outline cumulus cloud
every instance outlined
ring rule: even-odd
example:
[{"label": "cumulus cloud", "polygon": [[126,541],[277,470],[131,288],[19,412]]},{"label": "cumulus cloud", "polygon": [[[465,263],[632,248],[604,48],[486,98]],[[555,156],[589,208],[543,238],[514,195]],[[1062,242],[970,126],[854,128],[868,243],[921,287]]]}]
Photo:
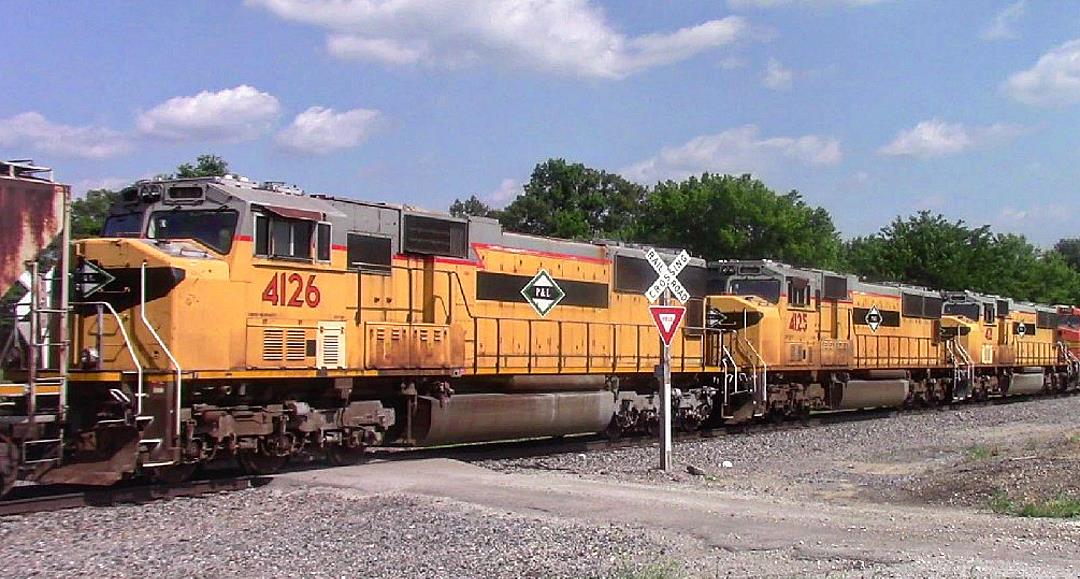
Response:
[{"label": "cumulus cloud", "polygon": [[380,117],[379,111],[360,108],[339,112],[333,109],[315,106],[309,108],[296,116],[290,125],[277,134],[277,144],[285,149],[306,154],[325,154],[338,150],[358,146],[369,137]]},{"label": "cumulus cloud", "polygon": [[522,192],[522,184],[517,180],[510,178],[504,178],[495,190],[487,196],[488,200],[495,205],[500,206],[510,201]]},{"label": "cumulus cloud", "polygon": [[920,122],[911,129],[901,130],[893,140],[879,149],[877,153],[887,156],[903,156],[921,158],[939,157],[961,153],[975,147],[991,145],[1005,141],[1025,133],[1026,129],[1017,125],[1005,124],[997,124],[981,127],[967,127],[959,123],[948,123],[936,118]]},{"label": "cumulus cloud", "polygon": [[136,179],[121,177],[103,177],[97,178],[82,179],[71,184],[73,194],[77,197],[83,197],[87,191],[101,189],[118,190],[136,181]]},{"label": "cumulus cloud", "polygon": [[1026,0],[1021,0],[1009,5],[997,14],[991,23],[981,31],[980,37],[985,40],[1004,40],[1017,38],[1017,34],[1015,30],[1015,26],[1024,13],[1026,8]]},{"label": "cumulus cloud", "polygon": [[888,0],[728,0],[728,4],[732,9],[755,8],[771,8],[789,5],[795,5],[822,8],[834,6],[848,6],[853,7],[866,6],[881,3]]},{"label": "cumulus cloud", "polygon": [[22,149],[29,149],[59,156],[93,159],[102,159],[117,156],[130,150],[131,146],[130,139],[122,133],[108,128],[96,126],[72,126],[52,122],[40,113],[32,111],[22,113],[0,120],[0,146]]},{"label": "cumulus cloud", "polygon": [[639,182],[646,183],[666,179],[680,179],[703,172],[730,173],[756,173],[764,171],[782,161],[793,161],[806,165],[829,165],[837,163],[843,158],[839,141],[835,138],[816,135],[769,137],[762,137],[757,126],[746,125],[715,134],[699,136],[680,146],[664,148],[656,155],[621,170],[620,173]]},{"label": "cumulus cloud", "polygon": [[1011,75],[1003,86],[1004,91],[1013,98],[1024,103],[1039,106],[1061,106],[1074,104],[1080,101],[1080,39],[1073,39],[1043,54],[1032,68]]},{"label": "cumulus cloud", "polygon": [[763,73],[762,82],[765,87],[774,90],[787,90],[792,87],[793,77],[793,70],[784,67],[776,58],[770,58]]},{"label": "cumulus cloud", "polygon": [[247,85],[240,86],[215,92],[203,91],[193,96],[180,96],[171,98],[147,111],[139,113],[136,120],[137,130],[146,135],[176,140],[208,140],[230,142],[237,142],[256,138],[270,129],[281,108],[278,98]]},{"label": "cumulus cloud", "polygon": [[455,67],[486,63],[585,77],[617,79],[651,68],[680,61],[691,56],[753,36],[751,28],[743,18],[733,16],[712,20],[670,32],[628,36],[611,27],[602,9],[590,0],[460,0],[449,2],[422,0],[246,0],[249,5],[259,6],[284,19],[327,29],[327,51],[337,57],[397,65],[418,64],[442,67]]}]

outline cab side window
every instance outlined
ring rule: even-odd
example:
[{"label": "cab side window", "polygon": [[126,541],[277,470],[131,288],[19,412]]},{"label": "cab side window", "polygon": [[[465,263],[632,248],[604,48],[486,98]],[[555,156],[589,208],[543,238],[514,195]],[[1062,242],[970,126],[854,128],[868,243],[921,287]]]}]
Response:
[{"label": "cab side window", "polygon": [[313,257],[320,261],[330,261],[331,227],[329,223],[315,222],[302,219],[294,219],[264,214],[254,214],[254,241],[255,255],[263,257],[310,261]]},{"label": "cab side window", "polygon": [[790,277],[787,280],[787,289],[789,306],[798,307],[808,307],[810,304],[810,287],[808,281],[802,278]]}]

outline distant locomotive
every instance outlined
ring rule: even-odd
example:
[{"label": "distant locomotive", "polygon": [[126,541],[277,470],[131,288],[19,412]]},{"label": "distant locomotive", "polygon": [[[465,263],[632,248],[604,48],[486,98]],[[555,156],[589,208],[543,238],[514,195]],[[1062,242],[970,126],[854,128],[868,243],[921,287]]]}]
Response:
[{"label": "distant locomotive", "polygon": [[[273,472],[292,456],[315,453],[339,464],[357,460],[366,448],[381,445],[426,445],[584,433],[653,431],[659,424],[654,370],[661,353],[643,292],[656,279],[643,248],[611,243],[580,243],[506,232],[491,218],[460,219],[403,206],[311,195],[276,184],[224,177],[140,182],[124,191],[105,224],[104,237],[74,243],[73,269],[80,275],[71,326],[72,367],[62,401],[51,410],[63,429],[57,458],[20,471],[22,477],[49,482],[107,484],[142,473],[169,481],[189,476],[199,464],[228,456],[252,473]],[[932,403],[1076,387],[1077,360],[1057,336],[1058,312],[1002,299],[860,282],[857,278],[767,262],[710,262],[695,257],[678,277],[689,292],[686,321],[673,346],[674,422],[687,430],[712,422],[801,415],[811,411]],[[10,423],[26,418],[27,401],[11,395],[5,412]],[[24,444],[18,461],[31,457]]]}]

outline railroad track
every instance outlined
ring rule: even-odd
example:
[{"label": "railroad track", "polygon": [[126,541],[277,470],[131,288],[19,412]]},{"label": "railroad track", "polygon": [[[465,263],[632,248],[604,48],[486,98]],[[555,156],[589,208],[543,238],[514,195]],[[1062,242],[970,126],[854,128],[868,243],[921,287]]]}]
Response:
[{"label": "railroad track", "polygon": [[84,488],[57,487],[28,485],[13,489],[10,497],[0,501],[0,516],[5,516],[54,511],[87,506],[113,506],[123,504],[143,504],[159,500],[241,490],[262,486],[270,481],[270,476],[240,476],[207,479],[172,485],[150,484],[88,489]]},{"label": "railroad track", "polygon": [[[159,500],[241,490],[263,486],[272,480],[272,476],[223,476],[173,485],[151,484],[101,488],[77,488],[27,485],[14,489],[7,499],[0,500],[0,516],[7,516],[91,506],[112,506],[122,504],[143,504]],[[370,458],[382,460],[417,460],[427,458],[447,458],[470,461],[530,458],[556,454],[577,453],[652,445],[657,443],[654,437],[643,435],[610,440],[600,435],[581,435],[565,437],[493,442],[427,448],[377,449]],[[890,408],[819,413],[802,420],[788,420],[781,422],[759,422],[675,433],[676,441],[704,440],[726,436],[811,428],[818,426],[866,421],[902,415],[914,415],[992,405],[1015,404],[1039,399],[1062,398],[1080,395],[1080,389],[1062,393],[996,398],[984,402],[952,404],[916,409],[902,409]],[[309,462],[297,464],[287,470],[294,471],[318,467]]]}]

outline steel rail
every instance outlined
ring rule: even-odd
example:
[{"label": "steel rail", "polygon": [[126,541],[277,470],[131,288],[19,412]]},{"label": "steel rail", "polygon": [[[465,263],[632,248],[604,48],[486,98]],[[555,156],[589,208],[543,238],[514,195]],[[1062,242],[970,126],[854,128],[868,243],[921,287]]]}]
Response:
[{"label": "steel rail", "polygon": [[[258,487],[268,483],[272,478],[264,476],[244,476],[215,479],[210,479],[172,485],[138,485],[86,490],[75,492],[48,493],[40,496],[0,500],[0,516],[6,516],[55,511],[83,507],[100,507],[124,504],[143,504],[159,500],[196,496],[212,493],[235,491]],[[40,489],[48,487],[17,487],[17,489]]]}]

